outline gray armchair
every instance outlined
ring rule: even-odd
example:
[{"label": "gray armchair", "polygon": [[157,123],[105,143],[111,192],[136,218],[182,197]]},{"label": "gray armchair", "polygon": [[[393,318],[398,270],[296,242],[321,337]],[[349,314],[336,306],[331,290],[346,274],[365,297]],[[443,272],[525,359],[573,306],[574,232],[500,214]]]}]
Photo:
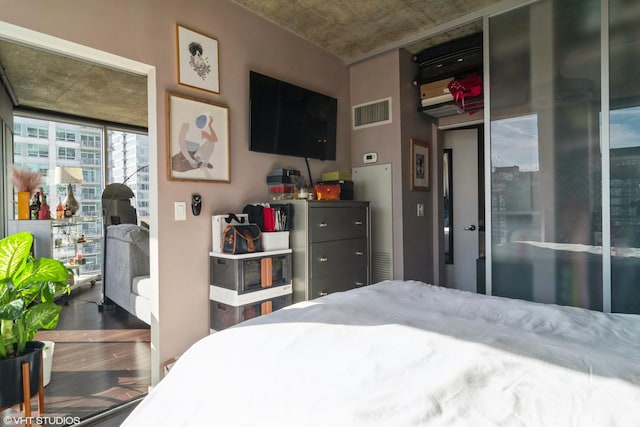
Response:
[{"label": "gray armchair", "polygon": [[116,225],[109,225],[106,230],[106,235],[104,271],[104,296],[146,323],[150,325],[151,301],[152,290],[149,275],[150,268],[149,263],[149,230],[135,224],[120,224]]}]

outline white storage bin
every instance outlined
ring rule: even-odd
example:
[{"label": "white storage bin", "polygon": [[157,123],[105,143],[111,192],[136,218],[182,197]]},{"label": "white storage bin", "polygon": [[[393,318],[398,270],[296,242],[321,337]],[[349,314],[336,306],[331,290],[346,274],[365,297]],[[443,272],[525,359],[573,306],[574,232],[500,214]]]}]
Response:
[{"label": "white storage bin", "polygon": [[261,236],[262,240],[263,250],[266,251],[286,249],[289,249],[289,231],[280,231],[278,232],[262,232]]}]

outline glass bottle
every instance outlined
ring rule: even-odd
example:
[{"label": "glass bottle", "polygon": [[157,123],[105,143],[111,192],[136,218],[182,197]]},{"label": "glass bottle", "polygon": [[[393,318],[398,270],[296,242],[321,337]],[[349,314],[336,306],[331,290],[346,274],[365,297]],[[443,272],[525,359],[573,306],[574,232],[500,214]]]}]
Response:
[{"label": "glass bottle", "polygon": [[62,219],[64,216],[64,209],[62,204],[61,197],[59,198],[59,202],[56,208],[56,219]]}]

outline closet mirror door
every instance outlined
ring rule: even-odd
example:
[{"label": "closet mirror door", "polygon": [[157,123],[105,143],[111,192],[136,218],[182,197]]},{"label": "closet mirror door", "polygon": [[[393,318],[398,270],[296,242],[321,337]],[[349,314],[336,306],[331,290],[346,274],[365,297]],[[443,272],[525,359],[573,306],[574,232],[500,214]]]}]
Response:
[{"label": "closet mirror door", "polygon": [[610,27],[609,31],[610,115],[610,210],[611,254],[611,308],[613,312],[640,314],[640,106],[640,86],[636,75],[640,67],[640,33],[637,26],[640,21],[640,3],[624,0],[609,0],[609,11]]},{"label": "closet mirror door", "polygon": [[494,295],[603,310],[602,252],[600,238],[602,227],[602,154],[600,150],[601,96],[600,0],[577,0],[557,1],[544,0],[489,18],[489,34],[491,169],[491,288]]}]

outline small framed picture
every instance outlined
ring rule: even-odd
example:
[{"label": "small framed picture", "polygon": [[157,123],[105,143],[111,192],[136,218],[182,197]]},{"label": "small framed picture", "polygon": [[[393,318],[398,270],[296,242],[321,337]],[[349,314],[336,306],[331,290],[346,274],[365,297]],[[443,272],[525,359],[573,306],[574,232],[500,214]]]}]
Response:
[{"label": "small framed picture", "polygon": [[411,161],[410,170],[410,191],[430,191],[430,148],[429,143],[413,138],[410,139],[410,157]]},{"label": "small framed picture", "polygon": [[167,92],[168,178],[173,181],[204,181],[230,183],[229,137],[229,107],[198,99]]},{"label": "small framed picture", "polygon": [[219,53],[218,40],[204,35],[177,24],[178,83],[180,84],[201,89],[215,93],[219,93]]}]

